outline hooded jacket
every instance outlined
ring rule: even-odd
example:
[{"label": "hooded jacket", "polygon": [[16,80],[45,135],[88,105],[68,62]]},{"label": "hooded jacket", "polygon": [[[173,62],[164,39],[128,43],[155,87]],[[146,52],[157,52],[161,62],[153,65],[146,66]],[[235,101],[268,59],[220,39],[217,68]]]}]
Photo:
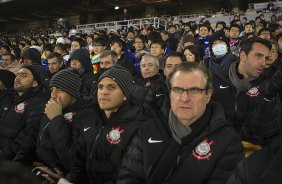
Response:
[{"label": "hooded jacket", "polygon": [[84,133],[80,140],[76,156],[76,159],[69,174],[67,175],[67,179],[72,182],[77,183],[81,182],[77,179],[85,172],[86,172],[90,183],[100,184],[105,183],[109,183],[113,182],[116,175],[120,166],[121,160],[124,153],[132,137],[136,131],[142,124],[150,119],[143,109],[138,106],[125,102],[118,110],[117,112],[113,112],[108,119],[103,118],[102,126],[97,129],[89,125],[85,125],[85,127],[92,127]]},{"label": "hooded jacket", "polygon": [[80,74],[81,82],[81,89],[80,91],[82,96],[90,96],[93,83],[94,83],[95,79],[92,66],[89,51],[83,48],[81,48],[74,51],[70,58],[70,60],[78,60],[81,64],[83,67],[80,69],[78,69],[78,73]]},{"label": "hooded jacket", "polygon": [[182,139],[182,144],[177,143],[173,137],[166,119],[158,112],[153,112],[154,120],[145,124],[137,133],[134,137],[123,159],[117,179],[117,184],[124,183],[122,184],[131,183],[137,184],[146,183],[159,183],[168,183],[179,184],[188,181],[192,184],[198,184],[205,183],[214,184],[225,183],[229,176],[233,171],[238,161],[243,158],[243,148],[239,136],[232,128],[227,126],[226,121],[222,107],[216,103],[208,104],[204,115],[191,125],[192,132]]}]

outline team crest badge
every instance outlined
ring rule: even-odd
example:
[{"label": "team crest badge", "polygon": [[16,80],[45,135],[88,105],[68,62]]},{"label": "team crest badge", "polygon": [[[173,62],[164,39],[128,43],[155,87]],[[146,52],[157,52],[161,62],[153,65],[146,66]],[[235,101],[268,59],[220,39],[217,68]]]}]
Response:
[{"label": "team crest badge", "polygon": [[15,106],[15,112],[19,113],[23,113],[25,109],[25,106],[28,104],[24,102],[21,103]]},{"label": "team crest badge", "polygon": [[259,92],[258,87],[253,87],[249,89],[246,93],[248,96],[255,97],[259,95]]},{"label": "team crest badge", "polygon": [[77,113],[73,112],[69,112],[69,113],[64,114],[64,118],[67,123],[70,124],[72,122],[73,118],[73,116]]},{"label": "team crest badge", "polygon": [[209,160],[212,155],[211,149],[211,145],[215,144],[215,141],[214,140],[208,141],[208,140],[206,137],[202,142],[198,144],[196,148],[192,151],[193,156],[197,159],[200,160]]},{"label": "team crest badge", "polygon": [[117,144],[119,143],[121,139],[119,138],[121,138],[121,134],[124,133],[124,130],[121,130],[120,127],[114,128],[113,126],[112,129],[106,136],[106,138],[110,144]]}]

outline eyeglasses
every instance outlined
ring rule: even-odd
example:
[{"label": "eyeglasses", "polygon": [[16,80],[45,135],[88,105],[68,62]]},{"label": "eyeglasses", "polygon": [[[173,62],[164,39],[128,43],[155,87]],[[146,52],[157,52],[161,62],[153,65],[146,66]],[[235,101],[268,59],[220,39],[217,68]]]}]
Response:
[{"label": "eyeglasses", "polygon": [[178,87],[172,87],[170,88],[172,92],[176,94],[181,95],[185,92],[190,95],[198,95],[202,93],[204,91],[209,90],[207,89],[203,89],[195,87],[194,88],[190,88],[186,89]]}]

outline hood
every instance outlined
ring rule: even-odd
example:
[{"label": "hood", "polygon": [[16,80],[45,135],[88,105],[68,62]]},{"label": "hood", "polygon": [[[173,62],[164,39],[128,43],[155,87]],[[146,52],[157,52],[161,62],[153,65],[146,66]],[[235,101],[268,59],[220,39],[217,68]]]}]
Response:
[{"label": "hood", "polygon": [[85,71],[91,71],[92,73],[93,69],[90,57],[90,55],[89,51],[83,48],[82,48],[75,50],[70,57],[70,60],[75,59],[73,60],[78,60],[82,65],[83,66]]}]

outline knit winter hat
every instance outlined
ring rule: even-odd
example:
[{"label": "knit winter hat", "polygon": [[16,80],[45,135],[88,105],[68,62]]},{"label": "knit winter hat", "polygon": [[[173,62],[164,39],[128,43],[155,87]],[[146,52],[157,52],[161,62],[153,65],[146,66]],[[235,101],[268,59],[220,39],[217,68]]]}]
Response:
[{"label": "knit winter hat", "polygon": [[41,55],[39,51],[35,48],[31,48],[27,49],[24,53],[23,56],[24,59],[29,59],[33,62],[31,63],[36,63],[41,64]]},{"label": "knit winter hat", "polygon": [[32,74],[34,78],[40,86],[41,83],[42,85],[42,83],[45,79],[48,80],[46,76],[46,72],[41,64],[34,63],[32,64],[24,64],[20,67],[23,68],[25,68],[31,71]]},{"label": "knit winter hat", "polygon": [[13,88],[14,84],[15,77],[16,77],[14,73],[8,70],[2,69],[0,69],[0,80],[4,85],[7,89]]},{"label": "knit winter hat", "polygon": [[99,77],[98,82],[99,83],[104,77],[108,77],[115,81],[119,86],[123,92],[126,97],[129,98],[130,90],[133,84],[133,78],[129,71],[123,67],[118,65],[115,65],[106,71]]},{"label": "knit winter hat", "polygon": [[77,99],[79,98],[80,94],[81,81],[79,76],[76,72],[75,74],[75,70],[69,69],[64,69],[66,70],[62,70],[55,74],[51,79],[50,84],[50,88],[54,86],[59,88],[66,92],[72,96]]}]

